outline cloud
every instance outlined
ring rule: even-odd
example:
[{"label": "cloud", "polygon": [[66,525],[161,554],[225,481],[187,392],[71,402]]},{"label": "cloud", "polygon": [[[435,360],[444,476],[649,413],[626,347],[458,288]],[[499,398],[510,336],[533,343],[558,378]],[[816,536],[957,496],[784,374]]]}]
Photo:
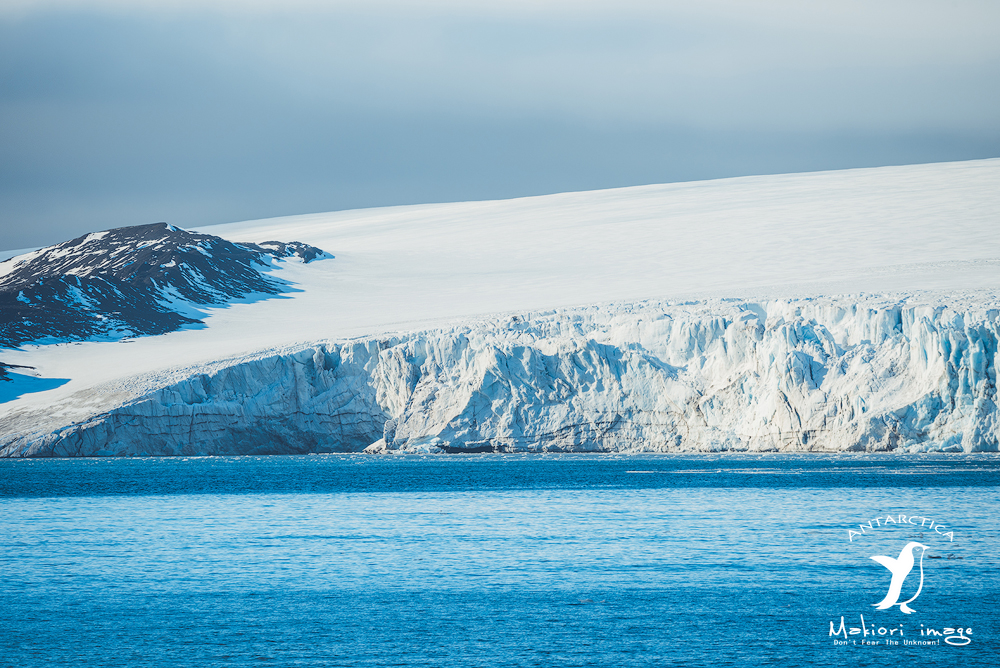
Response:
[{"label": "cloud", "polygon": [[1000,3],[878,0],[804,3],[775,0],[676,2],[565,2],[561,0],[486,2],[372,0],[364,2],[184,0],[7,0],[0,8],[0,224],[25,229],[24,221],[113,221],[119,224],[167,219],[185,225],[313,210],[430,200],[495,197],[771,171],[790,171],[990,155],[1000,134]]},{"label": "cloud", "polygon": [[[247,94],[277,95],[307,103],[381,111],[403,108],[413,113],[476,114],[501,117],[562,116],[578,120],[689,124],[699,127],[794,128],[921,127],[995,127],[1000,91],[988,82],[1000,72],[1000,4],[960,3],[945,10],[940,2],[808,3],[698,3],[698,9],[671,3],[585,3],[573,5],[553,0],[538,3],[380,2],[291,3],[166,0],[144,2],[24,0],[25,17],[7,27],[62,24],[71,21],[103,26],[115,49],[91,39],[98,33],[64,30],[58,44],[44,44],[63,60],[34,86],[63,84],[110,92],[109,73],[121,72],[120,84],[144,91],[162,66],[178,63],[196,80],[210,72],[224,89],[242,85]],[[41,27],[39,47],[13,56],[55,62],[56,56],[40,52],[47,34]],[[61,11],[69,7],[90,9],[83,14]],[[80,63],[66,51],[79,50]]]}]

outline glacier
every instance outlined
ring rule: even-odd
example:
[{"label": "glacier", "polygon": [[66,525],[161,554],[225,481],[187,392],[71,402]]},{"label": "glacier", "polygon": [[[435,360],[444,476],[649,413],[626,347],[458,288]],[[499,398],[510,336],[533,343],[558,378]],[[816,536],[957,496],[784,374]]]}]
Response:
[{"label": "glacier", "polygon": [[[205,227],[193,232],[271,256],[260,277],[282,285],[281,293],[184,306],[179,298],[163,305],[202,323],[146,336],[94,337],[83,331],[57,343],[32,337],[0,344],[0,364],[11,381],[0,380],[0,456],[14,457],[332,452],[655,451],[996,451],[995,367],[1000,286],[1000,159],[985,160],[663,184],[495,201],[430,204],[310,214]],[[108,270],[132,271],[105,253],[112,233],[97,233],[60,247],[38,270],[66,267],[99,278]],[[173,272],[212,258],[192,248],[142,270]],[[296,239],[298,249],[324,249],[335,261],[281,260],[291,248],[272,239]],[[16,289],[0,310],[27,327]],[[50,253],[34,251],[2,265],[10,271]],[[114,320],[117,308],[93,307],[92,316]],[[167,232],[146,226],[157,240]]]},{"label": "glacier", "polygon": [[326,452],[577,452],[802,451],[997,452],[998,446],[996,376],[1000,315],[996,302],[973,299],[960,304],[910,295],[857,295],[753,302],[733,299],[692,302],[643,301],[495,316],[448,327],[347,340],[316,342],[276,354],[236,360],[149,391],[137,399],[65,426],[31,410],[2,418],[2,457],[258,454]]}]

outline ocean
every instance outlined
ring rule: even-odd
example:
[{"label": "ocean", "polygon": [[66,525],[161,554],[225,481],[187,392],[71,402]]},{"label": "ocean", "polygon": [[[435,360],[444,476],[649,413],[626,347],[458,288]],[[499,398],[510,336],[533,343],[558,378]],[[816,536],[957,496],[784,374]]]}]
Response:
[{"label": "ocean", "polygon": [[[0,470],[0,666],[624,666],[997,665],[1000,586],[1000,459],[994,455],[487,455],[140,458],[1,460]],[[871,557],[891,558],[903,577],[893,600],[893,572]]]}]

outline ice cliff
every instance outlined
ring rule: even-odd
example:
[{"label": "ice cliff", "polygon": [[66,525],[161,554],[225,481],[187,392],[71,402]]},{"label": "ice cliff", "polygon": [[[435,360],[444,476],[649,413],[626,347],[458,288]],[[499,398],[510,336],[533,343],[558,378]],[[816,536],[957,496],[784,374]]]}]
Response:
[{"label": "ice cliff", "polygon": [[341,451],[664,451],[997,451],[996,367],[999,323],[997,310],[871,297],[857,300],[819,299],[755,303],[718,301],[692,304],[647,303],[574,309],[499,318],[438,330],[313,345],[296,351],[236,363],[165,386],[141,398],[76,423],[49,429],[35,415],[6,416],[2,456],[46,456],[294,453]]}]

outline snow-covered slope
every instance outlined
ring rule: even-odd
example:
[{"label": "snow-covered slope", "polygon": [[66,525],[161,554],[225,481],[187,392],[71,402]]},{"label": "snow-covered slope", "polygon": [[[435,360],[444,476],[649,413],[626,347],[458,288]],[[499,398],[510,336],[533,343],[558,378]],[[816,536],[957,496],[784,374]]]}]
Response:
[{"label": "snow-covered slope", "polygon": [[7,455],[285,451],[376,448],[606,448],[610,449],[813,448],[996,449],[995,368],[1000,261],[1000,160],[746,178],[557,195],[517,200],[416,206],[310,215],[201,229],[231,240],[296,239],[334,253],[337,261],[285,266],[281,276],[299,290],[281,298],[208,310],[205,327],[120,343],[79,343],[4,351],[4,363],[33,366],[44,379],[64,379],[56,389],[27,392],[0,405],[0,440]]}]

